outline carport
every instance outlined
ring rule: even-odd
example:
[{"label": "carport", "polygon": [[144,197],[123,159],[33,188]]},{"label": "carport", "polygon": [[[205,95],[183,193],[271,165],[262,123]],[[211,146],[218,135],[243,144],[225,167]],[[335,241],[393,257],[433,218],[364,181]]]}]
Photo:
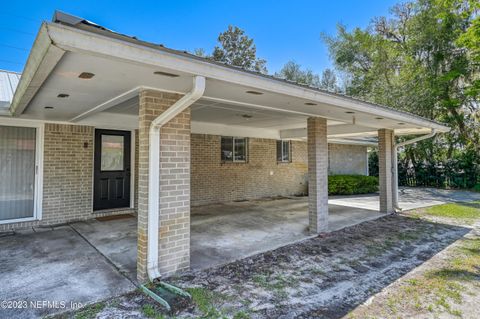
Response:
[{"label": "carport", "polygon": [[[213,256],[202,234],[228,216],[236,220],[222,229],[225,237],[216,245],[232,242],[236,250],[256,236],[247,235],[248,231],[262,233],[263,239],[245,246],[244,251],[254,253],[259,241],[267,248],[295,240],[318,234],[394,211],[394,136],[447,131],[447,127],[417,116],[325,91],[299,85],[264,75],[213,62],[187,53],[169,49],[116,33],[78,17],[57,13],[53,22],[42,24],[10,108],[11,117],[4,120],[11,125],[33,126],[37,128],[41,157],[45,154],[45,171],[40,161],[36,180],[43,188],[43,196],[36,203],[39,211],[27,221],[9,227],[34,226],[131,213],[136,215],[137,238],[136,273],[139,283],[189,269],[196,254],[205,259]],[[213,157],[203,157],[202,166],[215,165],[214,175],[233,172],[247,162],[247,151],[257,147],[259,160],[270,155],[275,162],[275,153],[252,142],[256,139],[275,146],[275,141],[303,142],[305,166],[289,165],[296,169],[305,169],[304,188],[308,182],[308,198],[288,199],[288,203],[301,203],[301,221],[288,223],[291,210],[279,199],[271,201],[270,218],[284,208],[285,214],[258,224],[264,216],[258,206],[247,208],[240,214],[232,214],[239,202],[216,214],[209,208],[195,216],[196,207],[191,208],[195,193],[191,183],[196,176],[191,168],[191,154],[198,145],[192,134],[203,136],[204,144],[215,143],[222,148]],[[379,212],[358,209],[359,215],[328,205],[328,142],[349,144],[362,143],[363,138],[378,137],[380,179]],[[251,181],[253,186],[243,189],[249,200],[265,195],[285,195],[284,185],[293,181],[298,186],[299,182],[291,175],[280,173],[287,163],[275,163],[276,169],[252,168]],[[211,183],[213,179],[205,178],[202,191],[221,185],[220,190],[229,188],[227,195],[240,188],[226,177]],[[253,219],[245,218],[249,212],[256,213]],[[194,247],[204,245],[201,254]],[[256,224],[266,228],[258,230]],[[253,154],[248,160],[254,162]]]}]

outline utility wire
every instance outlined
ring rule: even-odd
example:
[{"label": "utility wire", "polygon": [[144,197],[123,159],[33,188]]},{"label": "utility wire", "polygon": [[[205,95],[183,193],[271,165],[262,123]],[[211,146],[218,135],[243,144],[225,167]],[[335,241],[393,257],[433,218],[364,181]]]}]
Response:
[{"label": "utility wire", "polygon": [[22,65],[25,63],[23,63],[12,61],[0,59],[0,62],[12,64]]},{"label": "utility wire", "polygon": [[1,46],[13,49],[24,51],[28,52],[29,51],[28,49],[14,46],[8,44],[0,43],[0,47]]},{"label": "utility wire", "polygon": [[0,26],[0,30],[1,29],[9,31],[23,34],[32,36],[36,36],[34,35],[36,34],[25,31],[11,28],[2,26]]},{"label": "utility wire", "polygon": [[43,22],[43,20],[35,18],[28,17],[16,14],[16,13],[7,12],[3,11],[4,12],[0,12],[0,15],[7,17],[19,18],[22,19],[35,22]]}]

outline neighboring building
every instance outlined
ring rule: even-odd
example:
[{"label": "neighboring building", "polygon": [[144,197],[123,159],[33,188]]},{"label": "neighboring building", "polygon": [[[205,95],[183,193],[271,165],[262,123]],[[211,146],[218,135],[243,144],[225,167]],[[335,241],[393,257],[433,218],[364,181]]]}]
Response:
[{"label": "neighboring building", "polygon": [[379,157],[380,211],[393,212],[392,171],[393,136],[448,131],[447,127],[414,115],[340,95],[299,85],[215,62],[122,35],[77,17],[56,12],[53,22],[42,24],[13,97],[5,93],[9,103],[2,102],[4,117],[0,117],[0,231],[36,225],[48,225],[128,212],[138,215],[138,253],[137,273],[140,281],[188,268],[190,259],[190,205],[281,195],[309,193],[310,233],[327,231],[328,213],[327,174],[332,173],[366,174],[367,170],[366,145],[370,145],[373,137],[378,137]]}]

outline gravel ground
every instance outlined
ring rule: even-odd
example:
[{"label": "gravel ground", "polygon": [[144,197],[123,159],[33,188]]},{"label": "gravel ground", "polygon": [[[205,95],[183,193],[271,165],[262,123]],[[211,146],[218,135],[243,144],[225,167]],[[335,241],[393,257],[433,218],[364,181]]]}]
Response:
[{"label": "gravel ground", "polygon": [[[340,318],[366,302],[372,304],[372,297],[394,283],[400,278],[431,258],[472,230],[461,225],[444,224],[408,215],[392,215],[274,250],[222,266],[202,271],[186,273],[180,276],[169,278],[168,282],[186,289],[193,295],[195,302],[188,307],[174,314],[166,314],[150,299],[139,293],[135,293],[88,308],[79,313],[62,315],[62,317],[73,317],[78,316],[102,318],[146,318],[151,317],[200,318]],[[364,318],[370,316],[369,310],[364,309],[357,318]]]}]

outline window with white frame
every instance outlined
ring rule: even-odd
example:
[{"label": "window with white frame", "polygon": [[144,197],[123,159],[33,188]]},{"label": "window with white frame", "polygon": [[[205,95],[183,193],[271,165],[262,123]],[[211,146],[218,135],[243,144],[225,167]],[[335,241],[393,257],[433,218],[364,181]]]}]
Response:
[{"label": "window with white frame", "polygon": [[291,142],[288,140],[278,140],[277,143],[277,162],[291,162]]},{"label": "window with white frame", "polygon": [[247,138],[235,137],[221,137],[221,160],[224,162],[247,162],[247,156],[248,142]]}]

